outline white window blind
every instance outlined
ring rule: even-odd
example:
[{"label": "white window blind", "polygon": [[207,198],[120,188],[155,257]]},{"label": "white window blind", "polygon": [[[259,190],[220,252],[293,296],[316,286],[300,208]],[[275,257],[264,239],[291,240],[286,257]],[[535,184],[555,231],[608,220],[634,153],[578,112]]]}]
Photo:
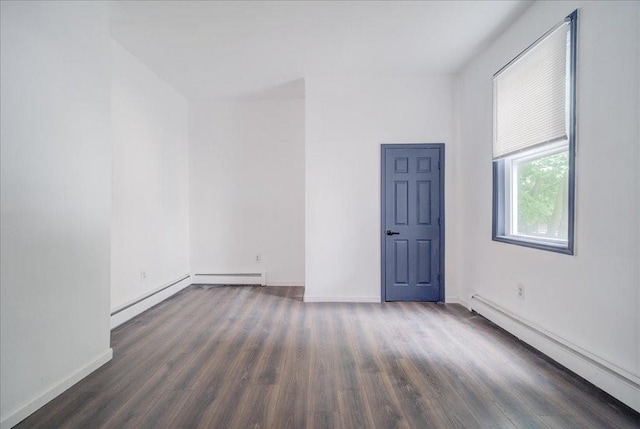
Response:
[{"label": "white window blind", "polygon": [[564,22],[518,57],[510,64],[494,76],[494,124],[493,155],[494,159],[540,144],[567,138],[567,119],[568,73],[567,57],[570,26],[568,22]]}]

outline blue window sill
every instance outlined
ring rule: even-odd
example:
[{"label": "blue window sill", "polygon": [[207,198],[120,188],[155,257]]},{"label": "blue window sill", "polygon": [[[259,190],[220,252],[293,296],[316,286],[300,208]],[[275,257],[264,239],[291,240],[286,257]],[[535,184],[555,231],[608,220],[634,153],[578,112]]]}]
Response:
[{"label": "blue window sill", "polygon": [[574,251],[572,243],[566,244],[555,244],[547,242],[532,240],[529,239],[511,236],[492,236],[493,241],[494,241],[528,247],[543,250],[559,253],[570,255],[574,255]]}]

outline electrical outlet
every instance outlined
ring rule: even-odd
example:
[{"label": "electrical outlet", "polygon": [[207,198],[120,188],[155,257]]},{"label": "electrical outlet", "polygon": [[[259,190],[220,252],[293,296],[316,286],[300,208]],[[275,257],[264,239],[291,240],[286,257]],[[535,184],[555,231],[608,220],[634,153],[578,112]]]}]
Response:
[{"label": "electrical outlet", "polygon": [[522,300],[526,299],[525,298],[525,289],[524,284],[520,283],[519,282],[517,286],[518,294],[518,298]]},{"label": "electrical outlet", "polygon": [[257,254],[255,259],[256,261],[257,262],[261,262],[261,255],[259,254]]},{"label": "electrical outlet", "polygon": [[140,278],[142,282],[143,280],[143,283],[146,279],[147,275],[146,271],[142,270],[140,272]]}]

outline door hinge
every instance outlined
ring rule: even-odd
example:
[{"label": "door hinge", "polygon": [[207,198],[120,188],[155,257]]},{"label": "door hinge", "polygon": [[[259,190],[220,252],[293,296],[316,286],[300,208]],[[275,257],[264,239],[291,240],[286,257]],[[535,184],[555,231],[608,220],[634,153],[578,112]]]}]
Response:
[{"label": "door hinge", "polygon": [[442,278],[441,274],[438,274],[438,282],[440,283],[442,282]]},{"label": "door hinge", "polygon": [[441,219],[439,216],[438,221],[438,225],[441,226]]},{"label": "door hinge", "polygon": [[441,167],[441,161],[438,161],[438,168],[440,171]]}]

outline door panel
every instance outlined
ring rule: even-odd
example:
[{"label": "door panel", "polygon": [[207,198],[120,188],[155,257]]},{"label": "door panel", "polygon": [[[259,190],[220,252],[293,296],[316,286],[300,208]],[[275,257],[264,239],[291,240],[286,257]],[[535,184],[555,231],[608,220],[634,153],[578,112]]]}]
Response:
[{"label": "door panel", "polygon": [[408,241],[409,240],[399,239],[394,241],[395,261],[395,279],[394,283],[400,285],[409,285],[409,280]]},{"label": "door panel", "polygon": [[426,285],[431,284],[432,263],[431,240],[417,240],[417,274],[418,272],[417,283],[420,285]]},{"label": "door panel", "polygon": [[443,172],[441,168],[442,162],[443,145],[382,145],[382,180],[383,194],[382,203],[383,229],[382,233],[383,273],[383,296],[386,301],[408,300],[413,301],[440,301],[444,300],[442,277],[442,206]]},{"label": "door panel", "polygon": [[417,225],[430,225],[432,217],[431,216],[432,207],[431,206],[431,181],[417,181],[416,185],[417,187],[417,198],[418,200],[416,205],[417,215]]},{"label": "door panel", "polygon": [[408,225],[408,215],[409,185],[407,181],[394,181],[394,211],[395,225]]}]

